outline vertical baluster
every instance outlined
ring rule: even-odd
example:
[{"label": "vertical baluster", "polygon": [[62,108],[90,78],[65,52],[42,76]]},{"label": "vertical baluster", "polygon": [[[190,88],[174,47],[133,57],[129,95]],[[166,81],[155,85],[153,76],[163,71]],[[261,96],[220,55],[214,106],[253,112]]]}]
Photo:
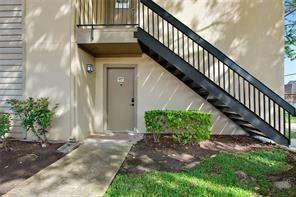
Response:
[{"label": "vertical baluster", "polygon": [[155,25],[154,20],[154,16],[155,16],[153,11],[151,11],[152,15],[152,36],[154,37],[155,30],[154,25]]},{"label": "vertical baluster", "polygon": [[238,94],[238,99],[241,103],[241,88],[240,79],[240,75],[238,75],[238,90],[239,96]]},{"label": "vertical baluster", "polygon": [[164,20],[162,17],[162,27],[163,39],[163,43],[161,44],[165,45],[165,31]]},{"label": "vertical baluster", "polygon": [[160,40],[160,34],[159,21],[159,15],[157,15],[157,33],[158,37],[157,38],[159,42]]},{"label": "vertical baluster", "polygon": [[138,17],[136,21],[137,24],[140,25],[140,13],[141,11],[140,4],[139,0],[135,1],[137,2],[136,5],[137,3],[137,8],[138,12],[137,15]]},{"label": "vertical baluster", "polygon": [[286,136],[286,112],[283,108],[283,126],[284,136]]},{"label": "vertical baluster", "polygon": [[[131,2],[131,8],[129,8],[129,11],[131,9],[131,21],[127,21],[129,22],[127,23],[134,24],[134,20],[135,12],[134,14],[135,10],[134,12],[135,5],[134,4],[134,0],[130,0]],[[127,15],[128,17],[128,14]]]},{"label": "vertical baluster", "polygon": [[274,127],[275,129],[276,127],[276,109],[275,111],[276,108],[274,100],[273,103],[273,117],[274,125],[273,123]]},{"label": "vertical baluster", "polygon": [[252,85],[253,89],[253,95],[254,109],[254,113],[256,113],[256,90],[255,92],[256,88],[253,86]]},{"label": "vertical baluster", "polygon": [[199,46],[197,43],[197,49],[198,61],[197,62],[199,72],[200,70],[200,51]]},{"label": "vertical baluster", "polygon": [[[125,17],[126,21],[125,19],[125,24],[128,24],[128,12],[126,8],[125,10]],[[131,0],[128,0],[128,3],[131,3],[129,1]]]},{"label": "vertical baluster", "polygon": [[208,50],[207,53],[207,70],[209,79],[211,79],[210,66],[210,55]]},{"label": "vertical baluster", "polygon": [[[235,82],[236,84],[235,77],[235,72],[233,72],[233,88],[234,98],[236,98],[236,91]],[[239,74],[238,76],[238,81],[239,79]]]},{"label": "vertical baluster", "polygon": [[281,115],[280,111],[281,109],[279,105],[278,106],[278,131],[281,131]]},{"label": "vertical baluster", "polygon": [[271,124],[271,102],[269,96],[268,99],[268,110],[269,108],[268,112],[270,113],[268,113],[269,119],[269,124]]},{"label": "vertical baluster", "polygon": [[169,39],[170,41],[169,34],[169,22],[167,20],[167,38],[168,40],[167,45],[170,50],[170,44]]},{"label": "vertical baluster", "polygon": [[178,43],[177,41],[178,52],[178,56],[180,56],[180,45],[179,41],[180,39],[179,35],[179,31],[177,28],[177,39]]},{"label": "vertical baluster", "polygon": [[182,43],[183,57],[184,61],[185,59],[185,47],[184,44],[185,46],[184,37],[184,33],[182,33]]},{"label": "vertical baluster", "polygon": [[221,82],[220,81],[220,74],[221,76],[220,69],[220,60],[218,58],[218,83],[220,87]]},{"label": "vertical baluster", "polygon": [[90,1],[87,1],[88,10],[87,17],[88,24],[90,24],[91,16],[90,3]]},{"label": "vertical baluster", "polygon": [[245,80],[243,77],[243,104],[246,105],[246,97],[245,84]]},{"label": "vertical baluster", "polygon": [[203,49],[203,74],[206,75],[205,70],[205,53],[204,55],[205,51],[203,47],[202,51]]},{"label": "vertical baluster", "polygon": [[215,72],[215,59],[214,55],[212,55],[212,59],[213,69],[213,81],[215,82],[216,77]]},{"label": "vertical baluster", "polygon": [[95,23],[98,24],[99,23],[98,20],[99,4],[98,0],[96,0],[96,16]]},{"label": "vertical baluster", "polygon": [[193,65],[195,68],[195,48],[194,45],[195,47],[194,43],[195,44],[192,39],[192,47],[193,61]]},{"label": "vertical baluster", "polygon": [[[112,24],[115,24],[115,5],[114,7],[112,10],[113,15],[112,16]],[[112,4],[110,5],[114,5],[116,4],[115,0],[113,0]]]},{"label": "vertical baluster", "polygon": [[266,121],[266,97],[263,93],[263,101],[264,105],[263,106],[264,120]]},{"label": "vertical baluster", "polygon": [[259,113],[260,118],[261,116],[261,93],[258,89],[258,103]]},{"label": "vertical baluster", "polygon": [[94,24],[94,0],[92,0],[91,2],[92,4],[92,6],[91,9],[92,7],[91,12],[91,24]]},{"label": "vertical baluster", "polygon": [[142,23],[143,27],[143,30],[145,30],[145,15],[144,17],[145,13],[145,8],[143,3],[142,5],[142,19],[143,25]]},{"label": "vertical baluster", "polygon": [[149,10],[150,10],[147,6],[147,24],[148,30],[148,34],[150,34],[150,17]]},{"label": "vertical baluster", "polygon": [[[121,19],[120,24],[123,24],[124,22],[124,6],[123,8],[124,4],[125,3],[121,3]],[[109,7],[107,8],[110,8],[110,4]],[[109,1],[108,0],[108,2],[109,2]],[[109,17],[109,14],[108,15]]]},{"label": "vertical baluster", "polygon": [[173,48],[174,53],[175,51],[175,45],[174,32],[174,26],[172,24],[172,34]]},{"label": "vertical baluster", "polygon": [[226,90],[225,79],[226,71],[225,70],[225,66],[223,62],[222,66],[223,64],[223,84],[224,90]]},{"label": "vertical baluster", "polygon": [[230,75],[230,69],[228,66],[228,92],[231,93],[231,85],[230,80],[231,82]]},{"label": "vertical baluster", "polygon": [[188,63],[190,63],[190,52],[189,41],[189,37],[187,35],[187,45],[188,59]]},{"label": "vertical baluster", "polygon": [[79,2],[79,6],[78,19],[79,25],[83,24],[82,23],[81,16],[82,18],[82,5],[81,0],[77,1]]},{"label": "vertical baluster", "polygon": [[251,87],[249,81],[248,84],[248,93],[249,107],[250,111],[251,109],[251,89],[250,91]]}]

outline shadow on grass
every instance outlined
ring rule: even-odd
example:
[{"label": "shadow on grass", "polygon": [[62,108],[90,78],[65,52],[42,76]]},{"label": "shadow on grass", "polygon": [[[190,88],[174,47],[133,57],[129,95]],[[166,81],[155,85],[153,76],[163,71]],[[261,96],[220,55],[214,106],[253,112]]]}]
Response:
[{"label": "shadow on grass", "polygon": [[[215,157],[209,157],[202,161],[197,167],[181,172],[151,172],[138,175],[118,175],[109,189],[106,196],[144,196],[149,194],[151,196],[200,196],[204,195],[217,196],[249,196],[258,192],[261,194],[269,194],[272,183],[267,177],[267,174],[272,173],[277,173],[282,172],[288,169],[287,159],[284,151],[278,149],[254,151],[243,153],[220,153]],[[246,177],[242,178],[238,174],[240,171],[246,174]]]}]

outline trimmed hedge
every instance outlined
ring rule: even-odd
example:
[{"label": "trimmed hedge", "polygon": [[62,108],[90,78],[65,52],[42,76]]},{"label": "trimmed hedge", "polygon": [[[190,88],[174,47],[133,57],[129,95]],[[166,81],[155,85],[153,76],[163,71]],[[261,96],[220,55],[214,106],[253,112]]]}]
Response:
[{"label": "trimmed hedge", "polygon": [[202,140],[209,139],[211,135],[212,119],[211,114],[199,111],[170,110],[154,110],[150,111],[145,111],[145,123],[147,131],[153,133],[154,139],[155,141],[159,141],[159,139],[162,133],[167,132],[172,133],[173,139],[181,143],[187,144],[191,142],[194,142],[198,143]]}]

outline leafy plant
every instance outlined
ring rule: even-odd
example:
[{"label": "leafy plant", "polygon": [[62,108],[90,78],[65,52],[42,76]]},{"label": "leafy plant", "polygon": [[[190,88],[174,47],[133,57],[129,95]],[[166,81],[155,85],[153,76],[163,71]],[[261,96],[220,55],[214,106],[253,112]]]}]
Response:
[{"label": "leafy plant", "polygon": [[51,109],[50,109],[49,105],[49,101],[48,98],[44,98],[34,99],[30,97],[30,98],[23,100],[12,99],[7,101],[8,105],[9,103],[11,107],[11,109],[21,121],[21,123],[26,132],[31,131],[38,139],[42,144],[42,146],[46,145],[48,141],[47,138],[48,129],[51,127],[52,119],[53,121],[54,111],[57,107],[57,105]]},{"label": "leafy plant", "polygon": [[11,127],[11,115],[7,113],[1,112],[0,113],[0,138],[2,141],[3,147],[4,147],[6,151],[7,149],[7,145],[6,134],[10,131]]},{"label": "leafy plant", "polygon": [[296,0],[286,0],[284,1],[285,9],[285,49],[286,55],[289,59],[294,60],[296,59]]},{"label": "leafy plant", "polygon": [[192,111],[170,110],[153,110],[145,112],[145,124],[148,132],[153,133],[154,141],[159,141],[161,134],[165,132],[169,132],[173,134],[173,139],[181,143],[187,144],[191,142],[195,142],[197,143],[205,139],[209,139],[211,134],[211,129],[212,123],[211,118],[211,114],[203,112],[197,111]]}]

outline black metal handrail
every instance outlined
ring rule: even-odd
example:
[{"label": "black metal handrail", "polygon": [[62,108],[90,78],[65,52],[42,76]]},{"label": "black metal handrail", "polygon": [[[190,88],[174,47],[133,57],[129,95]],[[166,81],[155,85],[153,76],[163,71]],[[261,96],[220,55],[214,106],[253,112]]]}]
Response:
[{"label": "black metal handrail", "polygon": [[157,4],[150,0],[139,0],[141,1],[139,12],[140,13],[139,26],[142,29],[168,48],[177,55],[186,61],[211,80],[252,111],[260,118],[289,139],[291,134],[290,121],[291,115],[295,117],[296,113],[295,108],[261,82],[215,47],[185,25]]},{"label": "black metal handrail", "polygon": [[295,108],[274,92],[264,84],[253,76],[247,71],[244,69],[218,49],[211,44],[193,31],[187,26],[181,22],[157,4],[150,0],[140,0],[141,2],[152,10],[157,14],[166,20],[176,28],[201,46],[212,54],[218,59],[237,73],[239,74],[247,80],[254,86],[263,93],[273,99],[276,103],[281,105],[284,109],[292,115],[296,115],[296,111]]}]

